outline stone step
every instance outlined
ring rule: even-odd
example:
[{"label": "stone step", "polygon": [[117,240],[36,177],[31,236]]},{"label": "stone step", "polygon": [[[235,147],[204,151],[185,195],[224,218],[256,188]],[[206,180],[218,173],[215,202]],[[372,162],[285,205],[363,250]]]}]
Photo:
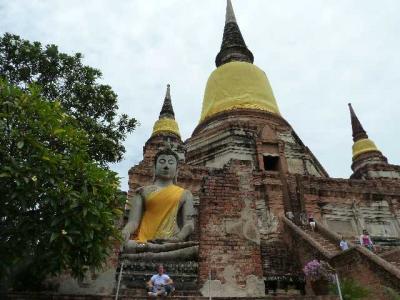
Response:
[{"label": "stone step", "polygon": [[[122,289],[119,291],[119,295],[124,296],[136,297],[141,296],[147,296],[147,290],[145,289]],[[197,291],[189,290],[177,290],[175,291],[174,292],[174,296],[199,296],[199,294]]]},{"label": "stone step", "polygon": [[376,255],[377,254],[384,259],[393,266],[400,269],[400,248],[398,247],[390,247],[392,248],[386,251],[382,251],[380,248],[381,251],[375,251]]},{"label": "stone step", "polygon": [[[197,290],[198,264],[196,261],[185,261],[181,262],[179,261],[163,263],[159,261],[143,262],[145,261],[129,261],[124,264],[121,280],[121,285],[122,289],[141,289],[146,286],[146,282],[154,275],[156,268],[159,264],[163,264],[167,271],[167,274],[173,279],[175,287],[179,290]],[[116,276],[119,277],[120,267],[118,267],[116,271]]]},{"label": "stone step", "polygon": [[341,252],[341,250],[339,246],[323,236],[317,231],[313,231],[307,228],[303,228],[305,227],[301,228],[314,240],[319,244],[323,247],[322,248],[326,250],[333,255],[334,255]]},{"label": "stone step", "polygon": [[287,290],[281,289],[277,289],[275,293],[271,290],[268,291],[267,296],[273,295],[274,296],[300,296],[302,295],[300,290],[296,289],[290,289],[290,288]]},{"label": "stone step", "polygon": [[[32,300],[115,300],[115,295],[79,295],[75,294],[61,295],[46,293],[10,293],[5,296],[5,299]],[[218,297],[218,300],[229,300],[227,299],[236,300],[234,299],[241,300],[247,299],[250,300],[266,300],[270,299],[281,300],[338,300],[338,296],[306,296],[294,295],[282,296],[278,295],[276,296],[252,297]],[[119,296],[118,299],[121,300],[137,300],[160,299],[202,300],[208,300],[210,297],[192,296],[175,296],[164,298],[151,298],[140,296]]]},{"label": "stone step", "polygon": [[398,268],[400,268],[400,262],[398,261],[388,261],[389,263]]}]

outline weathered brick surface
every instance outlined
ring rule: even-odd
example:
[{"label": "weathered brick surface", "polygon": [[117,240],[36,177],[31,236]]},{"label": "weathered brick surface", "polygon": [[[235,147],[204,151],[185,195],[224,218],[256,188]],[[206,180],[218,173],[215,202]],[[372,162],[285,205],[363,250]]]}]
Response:
[{"label": "weathered brick surface", "polygon": [[[199,277],[200,283],[204,283],[208,278],[210,270],[214,278],[225,284],[226,279],[222,275],[227,266],[232,266],[235,270],[235,280],[240,285],[244,285],[248,275],[254,275],[260,278],[262,277],[262,270],[260,248],[258,243],[254,241],[258,238],[256,228],[249,224],[247,228],[245,222],[255,219],[255,194],[254,189],[249,184],[246,179],[250,179],[251,168],[244,162],[220,170],[211,172],[204,180],[200,195],[199,218],[200,235],[199,260]],[[237,226],[237,233],[227,233],[227,224],[236,222]],[[249,219],[245,220],[242,214],[247,205],[248,207]],[[250,232],[239,232],[248,228]],[[254,239],[253,241],[248,238]]]},{"label": "weathered brick surface", "polygon": [[[327,252],[325,246],[327,245],[318,244],[318,240],[311,238],[314,242],[310,241],[309,237],[306,239],[301,235],[302,229],[298,228],[292,228],[287,224],[285,232],[286,241],[290,248],[294,250],[300,263],[304,265],[311,260],[315,259],[327,261],[335,268],[338,273],[340,278],[350,278],[355,280],[361,285],[369,288],[371,292],[370,299],[389,299],[382,288],[384,286],[400,291],[399,280],[400,282],[400,270],[393,269],[391,265],[385,261],[377,262],[377,255],[358,246],[354,247],[347,251],[332,253]],[[322,228],[314,234],[324,236],[330,232]],[[308,285],[308,294],[313,293]],[[336,237],[336,246],[340,237]],[[327,238],[332,240],[332,234]]]},{"label": "weathered brick surface", "polygon": [[[190,190],[194,196],[196,228],[192,238],[199,241],[199,283],[200,287],[207,281],[211,271],[212,279],[219,279],[224,284],[230,279],[243,288],[249,275],[253,275],[258,278],[290,273],[292,275],[298,273],[305,262],[314,258],[326,258],[319,250],[300,239],[288,238],[286,230],[279,218],[288,212],[292,212],[298,222],[306,220],[307,213],[312,213],[317,222],[327,223],[328,217],[337,217],[339,213],[354,211],[354,215],[367,214],[370,219],[374,212],[380,210],[377,219],[390,215],[396,223],[400,221],[400,180],[365,180],[331,179],[311,152],[302,142],[287,122],[281,118],[267,113],[244,110],[217,115],[199,125],[190,139],[184,143],[175,137],[159,135],[149,139],[144,148],[144,159],[129,171],[129,197],[138,187],[151,184],[153,180],[153,161],[155,153],[169,141],[182,158],[179,170],[178,185]],[[340,257],[335,261],[342,275],[349,274],[364,284],[375,285],[393,280],[383,271],[361,256],[349,253],[349,257]],[[264,170],[264,155],[278,155],[280,163],[275,170]],[[233,269],[232,278],[227,278],[224,272],[228,266]],[[288,252],[283,250],[286,244],[290,246]],[[186,160],[182,157],[187,146]],[[388,203],[385,208],[378,203]],[[358,231],[363,224],[357,224]]]},{"label": "weathered brick surface", "polygon": [[328,177],[328,175],[321,165],[308,148],[305,146],[291,127],[283,118],[271,113],[254,110],[241,109],[217,114],[211,117],[197,126],[193,133],[192,137],[184,142],[187,147],[186,159],[191,164],[200,165],[215,164],[212,160],[220,160],[222,163],[221,167],[227,162],[223,157],[229,157],[249,155],[253,161],[255,169],[260,170],[264,170],[263,159],[263,155],[266,154],[278,155],[280,160],[279,167],[280,172],[291,172],[304,175],[309,174],[316,176]]},{"label": "weathered brick surface", "polygon": [[400,247],[396,247],[396,248],[390,250],[382,253],[380,255],[382,258],[391,263],[400,269]]},{"label": "weathered brick surface", "polygon": [[371,293],[370,297],[374,299],[384,299],[391,300],[384,292],[383,287],[389,287],[399,291],[400,293],[400,288],[398,284],[399,279],[382,268],[378,266],[355,250],[351,250],[331,260],[331,264],[337,269],[340,278],[349,278],[357,280],[358,283],[370,289]]},{"label": "weathered brick surface", "polygon": [[[354,232],[352,238],[356,238],[364,228],[366,221],[385,222],[389,221],[393,223],[393,228],[398,228],[400,208],[400,180],[381,179],[377,180],[352,180],[325,178],[317,178],[309,176],[301,176],[298,181],[301,186],[299,197],[304,206],[307,213],[313,213],[315,218],[324,223],[331,216],[335,216],[335,211],[341,207],[348,210],[348,219],[355,220]],[[397,229],[393,234],[399,238]],[[391,218],[385,220],[381,218]]]}]

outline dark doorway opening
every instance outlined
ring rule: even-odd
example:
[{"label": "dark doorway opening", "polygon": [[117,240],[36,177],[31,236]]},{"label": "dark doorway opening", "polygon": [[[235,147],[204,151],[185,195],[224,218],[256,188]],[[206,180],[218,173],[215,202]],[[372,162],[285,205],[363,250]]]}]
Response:
[{"label": "dark doorway opening", "polygon": [[265,155],[263,157],[264,166],[264,170],[269,171],[279,171],[279,156]]}]

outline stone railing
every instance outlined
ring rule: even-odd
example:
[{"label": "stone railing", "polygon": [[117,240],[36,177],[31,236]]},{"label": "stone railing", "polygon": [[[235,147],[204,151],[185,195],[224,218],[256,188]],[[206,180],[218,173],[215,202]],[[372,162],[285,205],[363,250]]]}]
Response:
[{"label": "stone railing", "polygon": [[[341,240],[341,236],[337,234],[337,233],[330,230],[317,221],[316,224],[316,230],[323,236],[332,242],[338,245],[340,245],[339,244]],[[347,241],[350,248],[355,246],[354,243]]]},{"label": "stone railing", "polygon": [[[359,245],[355,245],[354,243],[348,242],[350,248],[333,255],[326,250],[310,236],[286,217],[282,217],[284,223],[298,236],[304,241],[308,243],[311,247],[323,255],[324,259],[337,269],[339,272],[343,269],[344,274],[349,272],[347,270],[350,264],[366,267],[371,270],[376,275],[376,280],[386,285],[399,291],[400,289],[400,269],[390,263],[378,255]],[[318,234],[338,245],[341,239],[339,235],[317,222],[316,226]],[[361,276],[363,274],[353,274],[354,277]]]},{"label": "stone railing", "polygon": [[333,255],[323,247],[299,227],[286,217],[284,216],[283,215],[282,219],[287,226],[297,235],[299,236],[305,241],[313,248],[317,250],[325,259],[329,260],[335,255]]},{"label": "stone railing", "polygon": [[393,260],[400,261],[400,247],[397,247],[389,251],[383,253],[379,256],[381,257],[388,261]]},{"label": "stone railing", "polygon": [[[391,264],[381,257],[368,250],[364,247],[355,244],[351,242],[348,242],[349,246],[350,246],[350,250],[353,248],[363,256],[384,270],[392,274],[399,279],[399,285],[400,283],[400,270],[396,267]],[[316,227],[319,232],[327,238],[338,243],[340,242],[341,238],[338,234],[330,230],[324,226],[317,222]],[[340,253],[331,257],[334,259],[341,256],[343,252]]]},{"label": "stone railing", "polygon": [[360,254],[378,267],[383,270],[389,273],[398,279],[398,287],[400,287],[400,269],[399,269],[388,262],[384,259],[368,250],[364,247],[360,246],[357,245],[355,248]]}]

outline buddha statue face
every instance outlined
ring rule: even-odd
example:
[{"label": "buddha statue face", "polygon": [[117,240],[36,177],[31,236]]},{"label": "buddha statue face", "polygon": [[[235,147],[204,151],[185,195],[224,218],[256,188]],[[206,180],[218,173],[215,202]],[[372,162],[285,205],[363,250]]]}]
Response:
[{"label": "buddha statue face", "polygon": [[166,154],[162,154],[157,157],[155,167],[155,177],[158,178],[166,180],[173,179],[175,177],[177,169],[177,161],[175,156],[173,155]]}]

